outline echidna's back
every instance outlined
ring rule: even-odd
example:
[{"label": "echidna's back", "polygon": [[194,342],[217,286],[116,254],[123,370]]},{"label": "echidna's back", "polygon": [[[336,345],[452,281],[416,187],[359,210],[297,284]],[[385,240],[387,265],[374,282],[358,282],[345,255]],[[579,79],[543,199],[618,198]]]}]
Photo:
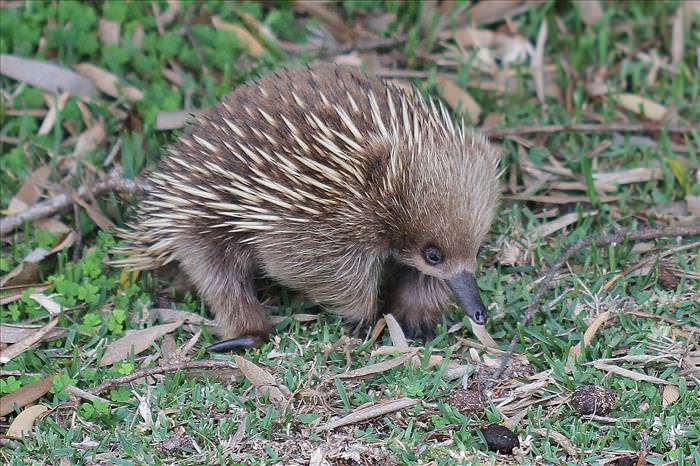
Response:
[{"label": "echidna's back", "polygon": [[[353,144],[364,146],[377,129],[371,117],[370,95],[375,97],[381,115],[385,115],[387,104],[386,92],[400,92],[377,78],[371,78],[356,68],[324,64],[311,67],[284,69],[241,86],[188,128],[175,146],[189,163],[199,164],[203,153],[214,154],[219,158],[223,167],[235,168],[236,173],[255,175],[254,166],[278,167],[290,157],[297,162],[300,172],[316,178],[320,173],[297,159],[303,157],[304,161],[317,162],[342,172],[348,167],[329,155],[327,139],[335,143],[340,149],[353,151]],[[240,152],[241,158],[237,157],[230,152]]]},{"label": "echidna's back", "polygon": [[138,222],[132,232],[121,232],[134,246],[121,249],[132,257],[120,263],[135,268],[153,268],[144,264],[151,262],[156,266],[169,262],[174,245],[184,234],[196,238],[207,235],[211,241],[227,240],[233,235],[254,239],[256,233],[277,228],[284,222],[301,222],[327,217],[353,205],[367,190],[367,174],[376,169],[379,155],[365,149],[367,145],[388,121],[389,92],[397,104],[403,91],[353,68],[330,65],[283,69],[241,86],[205,114],[196,118],[172,146],[156,171],[149,176],[155,188],[140,205]]}]

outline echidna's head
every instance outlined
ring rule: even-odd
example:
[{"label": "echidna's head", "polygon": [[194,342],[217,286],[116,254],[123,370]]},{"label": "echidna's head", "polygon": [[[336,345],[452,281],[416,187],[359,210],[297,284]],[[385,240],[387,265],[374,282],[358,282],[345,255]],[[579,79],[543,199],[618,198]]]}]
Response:
[{"label": "echidna's head", "polygon": [[386,205],[391,213],[391,249],[397,261],[415,268],[425,274],[446,280],[466,313],[479,325],[487,321],[487,312],[480,298],[474,275],[479,247],[485,239],[495,215],[499,198],[498,157],[495,150],[483,137],[456,127],[454,132],[432,132],[418,143],[400,143],[392,148],[391,165],[387,173],[386,186],[391,194]]}]

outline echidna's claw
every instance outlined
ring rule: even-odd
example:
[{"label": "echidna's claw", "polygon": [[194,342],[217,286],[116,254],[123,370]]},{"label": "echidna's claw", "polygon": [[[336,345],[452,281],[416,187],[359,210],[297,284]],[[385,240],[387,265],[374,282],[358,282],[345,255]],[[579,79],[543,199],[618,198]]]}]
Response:
[{"label": "echidna's claw", "polygon": [[262,344],[262,340],[259,336],[251,335],[245,335],[217,342],[207,347],[207,351],[212,352],[225,352],[250,348],[259,346]]}]

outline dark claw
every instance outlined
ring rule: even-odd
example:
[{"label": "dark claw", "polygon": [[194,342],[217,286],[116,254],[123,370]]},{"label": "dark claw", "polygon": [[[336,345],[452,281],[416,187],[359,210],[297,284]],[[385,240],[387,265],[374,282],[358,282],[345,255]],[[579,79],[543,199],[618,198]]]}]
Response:
[{"label": "dark claw", "polygon": [[262,346],[263,341],[260,336],[249,335],[245,335],[217,342],[207,347],[207,351],[212,352],[226,352]]}]

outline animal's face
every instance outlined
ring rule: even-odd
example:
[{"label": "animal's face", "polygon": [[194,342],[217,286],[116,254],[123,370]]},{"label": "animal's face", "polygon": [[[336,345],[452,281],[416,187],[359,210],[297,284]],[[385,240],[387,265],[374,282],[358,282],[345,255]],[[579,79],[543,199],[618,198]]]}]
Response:
[{"label": "animal's face", "polygon": [[[480,309],[464,309],[473,317],[483,311],[474,277],[478,251],[487,235],[496,213],[499,194],[497,161],[495,152],[485,140],[466,135],[464,139],[440,140],[423,145],[423,151],[410,153],[406,170],[393,181],[398,193],[394,202],[394,218],[398,219],[394,245],[394,254],[399,261],[417,269],[424,274],[444,279],[451,285],[463,307],[467,307],[466,301],[470,301],[470,306]],[[459,290],[469,290],[470,296],[461,296]]]},{"label": "animal's face", "polygon": [[398,259],[426,274],[445,279],[464,270],[474,272],[478,249],[485,239],[495,216],[499,195],[498,169],[496,154],[491,145],[483,139],[466,134],[464,138],[440,139],[424,143],[420,150],[413,148],[406,149],[410,153],[402,155],[403,163],[400,174],[392,182],[396,193],[392,208],[399,232],[394,245]]}]

